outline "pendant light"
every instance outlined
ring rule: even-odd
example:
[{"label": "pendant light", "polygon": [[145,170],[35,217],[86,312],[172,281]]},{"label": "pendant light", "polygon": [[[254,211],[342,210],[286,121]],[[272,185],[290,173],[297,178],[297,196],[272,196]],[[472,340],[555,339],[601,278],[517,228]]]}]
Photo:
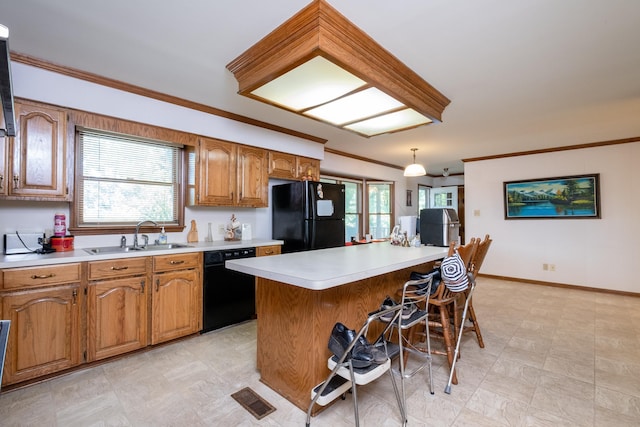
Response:
[{"label": "pendant light", "polygon": [[416,156],[415,152],[419,149],[413,148],[410,150],[413,151],[413,163],[407,166],[404,171],[404,176],[411,177],[423,176],[427,174],[424,166],[416,163]]}]

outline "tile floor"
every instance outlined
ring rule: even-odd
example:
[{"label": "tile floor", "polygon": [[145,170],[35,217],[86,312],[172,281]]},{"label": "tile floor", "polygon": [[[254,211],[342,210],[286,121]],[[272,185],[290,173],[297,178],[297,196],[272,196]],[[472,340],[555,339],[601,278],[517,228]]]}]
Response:
[{"label": "tile floor", "polygon": [[[409,426],[640,426],[640,298],[523,284],[480,277],[474,304],[482,329],[486,348],[480,349],[473,335],[464,335],[459,364],[459,385],[453,385],[451,395],[442,392],[449,376],[442,356],[434,356],[435,395],[428,394],[426,370],[407,381]],[[256,321],[251,321],[80,371],[39,384],[0,394],[0,426],[304,426],[306,414],[260,382],[255,367]],[[398,426],[400,419],[389,378],[385,376],[370,385],[358,388],[362,426]],[[271,414],[258,421],[229,396],[246,385],[252,388],[278,409]],[[351,396],[312,418],[311,426],[354,426]]]}]

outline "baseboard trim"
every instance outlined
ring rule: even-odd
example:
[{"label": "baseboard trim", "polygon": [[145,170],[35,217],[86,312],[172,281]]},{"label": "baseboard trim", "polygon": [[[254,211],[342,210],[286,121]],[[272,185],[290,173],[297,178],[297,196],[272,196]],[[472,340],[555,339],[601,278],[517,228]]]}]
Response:
[{"label": "baseboard trim", "polygon": [[607,289],[589,287],[578,285],[567,284],[563,283],[549,282],[520,278],[504,276],[484,274],[479,274],[480,277],[485,277],[490,278],[524,283],[538,285],[554,287],[582,290],[601,293],[612,294],[636,297],[640,297],[640,293]]}]

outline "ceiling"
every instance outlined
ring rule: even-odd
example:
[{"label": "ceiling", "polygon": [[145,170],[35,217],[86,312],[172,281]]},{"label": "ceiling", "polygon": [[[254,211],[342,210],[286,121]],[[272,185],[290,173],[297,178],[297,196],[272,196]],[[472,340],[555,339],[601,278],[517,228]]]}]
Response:
[{"label": "ceiling", "polygon": [[112,0],[103,2],[80,0],[7,0],[0,2],[0,23],[10,28],[10,46],[12,51],[143,87],[326,139],[328,148],[400,166],[411,163],[411,148],[418,148],[417,161],[425,165],[429,174],[439,175],[446,166],[455,174],[463,171],[462,159],[635,137],[640,135],[640,2],[635,0],[400,0],[327,0],[331,5],[451,100],[443,115],[443,122],[398,133],[367,138],[237,95],[237,83],[226,65],[312,0],[191,0],[184,2],[149,0]]}]

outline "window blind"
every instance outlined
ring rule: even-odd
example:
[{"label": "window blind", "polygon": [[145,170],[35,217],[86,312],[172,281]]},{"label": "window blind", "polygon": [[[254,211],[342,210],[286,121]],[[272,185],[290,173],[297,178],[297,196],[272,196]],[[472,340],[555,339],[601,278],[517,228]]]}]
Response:
[{"label": "window blind", "polygon": [[152,220],[165,225],[178,224],[180,161],[179,163],[181,146],[97,131],[83,129],[78,132],[79,152],[78,170],[79,226],[132,225],[141,220]]}]

